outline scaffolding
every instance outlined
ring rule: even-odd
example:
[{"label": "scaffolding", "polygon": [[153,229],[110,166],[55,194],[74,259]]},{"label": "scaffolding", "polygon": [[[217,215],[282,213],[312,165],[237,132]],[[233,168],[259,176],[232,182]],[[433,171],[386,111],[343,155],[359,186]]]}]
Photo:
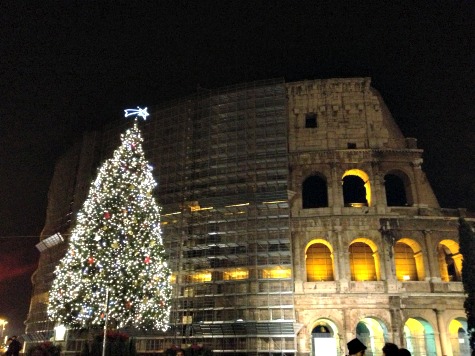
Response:
[{"label": "scaffolding", "polygon": [[293,284],[291,270],[292,263],[289,222],[286,92],[283,80],[248,83],[247,84],[213,91],[202,90],[192,97],[151,111],[153,119],[143,125],[144,145],[148,160],[152,162],[159,186],[157,196],[162,207],[162,227],[165,246],[170,255],[170,262],[174,278],[174,294],[170,331],[167,336],[172,344],[204,343],[215,352],[228,353],[242,352],[253,353],[263,352],[292,353],[296,350],[295,339],[296,330],[292,296]]}]

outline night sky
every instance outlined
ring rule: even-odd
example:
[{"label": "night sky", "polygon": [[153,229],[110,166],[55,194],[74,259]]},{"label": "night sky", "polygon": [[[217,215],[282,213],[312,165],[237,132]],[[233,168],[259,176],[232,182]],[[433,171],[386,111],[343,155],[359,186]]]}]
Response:
[{"label": "night sky", "polygon": [[97,129],[106,123],[121,117],[125,108],[150,106],[195,92],[198,86],[211,89],[252,80],[279,78],[291,81],[337,77],[372,77],[372,85],[379,90],[405,136],[418,138],[418,147],[425,150],[423,166],[442,207],[475,209],[475,77],[474,73],[475,1],[442,1],[187,1],[74,1],[38,2],[17,0],[0,2],[0,317],[8,319],[6,334],[23,334],[31,290],[30,276],[36,267],[39,255],[35,247],[45,220],[48,190],[56,159],[85,131]]}]

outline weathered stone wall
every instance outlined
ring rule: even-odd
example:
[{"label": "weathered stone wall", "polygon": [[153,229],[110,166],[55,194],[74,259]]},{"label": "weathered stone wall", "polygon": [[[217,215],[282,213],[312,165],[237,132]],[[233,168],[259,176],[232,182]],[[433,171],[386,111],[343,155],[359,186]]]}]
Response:
[{"label": "weathered stone wall", "polygon": [[[291,219],[295,288],[295,308],[298,322],[303,326],[299,334],[299,354],[311,354],[311,334],[318,321],[324,321],[334,326],[341,356],[346,353],[346,342],[355,337],[357,323],[365,318],[375,319],[386,328],[387,340],[404,346],[403,327],[408,318],[422,319],[430,323],[436,334],[437,354],[451,354],[447,331],[451,318],[464,318],[462,282],[443,282],[438,247],[443,240],[458,241],[457,216],[444,217],[427,179],[421,167],[423,150],[417,148],[414,139],[405,139],[391,116],[379,94],[371,86],[368,78],[307,81],[288,84],[289,142],[292,199],[291,204]],[[366,239],[374,245],[373,254],[380,267],[377,281],[351,281],[349,247],[354,239]],[[411,239],[419,245],[422,254],[419,275],[424,277],[417,281],[398,281],[396,277],[394,254],[394,243],[401,238]],[[332,253],[334,281],[307,282],[306,249],[316,238],[329,244]],[[358,169],[368,174],[371,190],[371,201],[368,206],[348,207],[343,204],[342,176],[350,169]],[[329,206],[309,209],[302,209],[302,182],[315,173],[326,178]],[[387,207],[384,177],[388,172],[402,172],[408,179],[407,195],[410,203],[407,207]],[[307,113],[316,114],[317,127],[305,127]],[[384,237],[384,221],[393,233]]]}]

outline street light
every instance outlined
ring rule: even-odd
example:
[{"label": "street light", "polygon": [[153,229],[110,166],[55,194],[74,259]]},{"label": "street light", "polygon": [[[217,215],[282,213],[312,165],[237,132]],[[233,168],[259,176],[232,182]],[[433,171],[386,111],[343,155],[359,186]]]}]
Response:
[{"label": "street light", "polygon": [[1,339],[3,339],[4,335],[5,326],[8,322],[7,320],[1,319],[0,318],[1,334]]}]

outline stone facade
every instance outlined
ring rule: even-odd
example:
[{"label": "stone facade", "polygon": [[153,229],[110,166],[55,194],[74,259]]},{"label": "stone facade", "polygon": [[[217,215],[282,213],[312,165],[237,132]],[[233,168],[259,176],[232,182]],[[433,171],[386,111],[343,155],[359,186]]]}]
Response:
[{"label": "stone facade", "polygon": [[[368,78],[356,79],[335,79],[294,83],[288,84],[290,188],[294,193],[291,202],[291,227],[294,262],[295,308],[298,321],[304,326],[298,337],[299,352],[312,354],[312,338],[318,336],[317,326],[322,325],[335,337],[339,355],[345,354],[347,342],[357,335],[357,324],[363,321],[369,329],[368,336],[358,335],[372,344],[371,352],[379,354],[384,340],[409,347],[416,354],[422,354],[421,346],[416,344],[414,335],[412,346],[408,341],[410,330],[406,322],[411,318],[423,323],[425,336],[413,330],[423,341],[427,354],[450,355],[468,353],[464,344],[454,342],[455,335],[449,333],[449,324],[454,320],[466,320],[463,308],[464,297],[461,282],[450,282],[444,267],[440,268],[440,245],[448,246],[453,259],[460,259],[458,252],[457,212],[452,216],[440,208],[421,166],[423,150],[417,148],[414,139],[405,139],[395,124],[381,97],[371,86]],[[356,241],[369,245],[379,272],[372,281],[352,281],[350,245]],[[326,245],[331,252],[334,278],[330,281],[308,281],[307,250],[313,244]],[[368,203],[356,207],[345,204],[342,184],[345,171],[364,171],[367,196],[372,195]],[[418,259],[418,281],[398,280],[395,246],[399,240],[413,246],[411,259]],[[328,203],[326,207],[303,208],[304,180],[313,175],[319,175],[327,185]],[[388,206],[385,185],[385,175],[396,171],[403,178],[407,202],[402,206]],[[305,125],[309,115],[316,118],[317,124]],[[435,335],[433,345],[427,346],[431,334]]]}]

